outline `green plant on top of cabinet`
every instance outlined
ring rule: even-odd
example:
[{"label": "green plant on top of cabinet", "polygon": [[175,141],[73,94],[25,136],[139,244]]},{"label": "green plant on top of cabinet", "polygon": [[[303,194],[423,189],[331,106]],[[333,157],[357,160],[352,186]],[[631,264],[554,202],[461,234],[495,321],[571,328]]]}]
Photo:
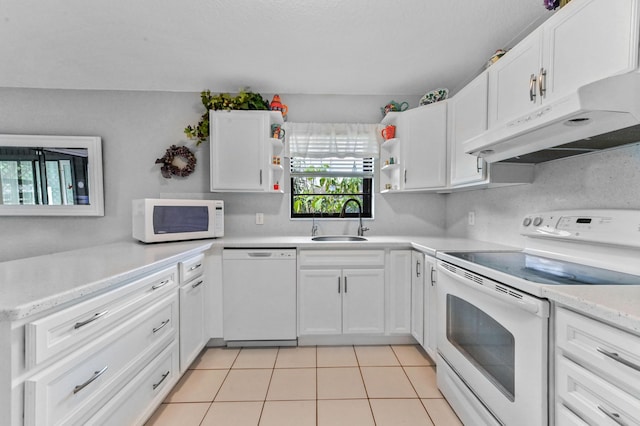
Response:
[{"label": "green plant on top of cabinet", "polygon": [[[272,138],[271,125],[276,124],[282,125],[284,121],[280,112],[272,111],[210,111],[210,140],[211,172],[210,176],[211,192],[266,192],[283,193],[283,187],[284,169],[282,165],[283,145],[281,140]],[[276,159],[281,158],[279,165]]]}]

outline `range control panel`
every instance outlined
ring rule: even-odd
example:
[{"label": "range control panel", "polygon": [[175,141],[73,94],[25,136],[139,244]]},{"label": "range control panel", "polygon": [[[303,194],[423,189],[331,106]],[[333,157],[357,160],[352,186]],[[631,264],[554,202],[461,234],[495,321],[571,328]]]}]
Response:
[{"label": "range control panel", "polygon": [[564,210],[529,214],[524,217],[520,226],[520,234],[528,237],[558,239],[589,242],[594,243],[640,247],[640,210]]}]

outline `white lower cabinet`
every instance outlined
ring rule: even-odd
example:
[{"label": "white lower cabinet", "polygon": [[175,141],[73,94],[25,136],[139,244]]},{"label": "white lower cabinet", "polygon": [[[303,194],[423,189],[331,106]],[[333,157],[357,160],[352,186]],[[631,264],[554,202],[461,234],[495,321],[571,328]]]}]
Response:
[{"label": "white lower cabinet", "polygon": [[178,347],[178,342],[174,341],[169,345],[113,398],[93,416],[85,424],[118,426],[127,425],[140,425],[151,415],[169,392],[180,377]]},{"label": "white lower cabinet", "polygon": [[412,250],[391,250],[389,253],[388,276],[388,309],[386,330],[388,334],[393,334],[410,335],[411,329],[412,269]]},{"label": "white lower cabinet", "polygon": [[[556,350],[555,365],[556,425],[586,424],[609,425],[640,425],[640,336],[620,329],[560,307],[556,307]],[[584,422],[579,422],[576,417]]]},{"label": "white lower cabinet", "polygon": [[25,380],[25,425],[85,424],[85,419],[96,411],[113,396],[134,376],[143,368],[158,349],[177,337],[178,315],[178,300],[176,292],[168,295],[129,320],[119,324],[114,324],[110,331],[89,341],[73,355],[67,357]]},{"label": "white lower cabinet", "polygon": [[298,302],[298,336],[317,335],[364,334],[383,334],[385,329],[385,287],[384,250],[302,250],[299,257]]},{"label": "white lower cabinet", "polygon": [[200,255],[180,263],[181,283],[179,293],[180,303],[180,371],[184,372],[200,352],[206,344],[205,331],[205,326],[206,276],[203,275],[204,267],[204,255]]},{"label": "white lower cabinet", "polygon": [[437,359],[437,330],[438,310],[436,292],[437,280],[436,259],[431,256],[425,255],[424,260],[424,288],[423,295],[424,317],[423,315],[424,324],[423,328],[424,332],[423,348],[435,363]]},{"label": "white lower cabinet", "polygon": [[330,269],[328,270],[301,270],[299,286],[299,310],[300,314],[299,325],[299,335],[320,334],[324,335],[343,334],[384,333],[384,269]]},{"label": "white lower cabinet", "polygon": [[411,278],[411,334],[420,345],[424,346],[424,330],[425,322],[424,317],[425,313],[424,304],[425,299],[424,294],[425,289],[424,286],[424,254],[414,250],[411,254],[412,259]]}]

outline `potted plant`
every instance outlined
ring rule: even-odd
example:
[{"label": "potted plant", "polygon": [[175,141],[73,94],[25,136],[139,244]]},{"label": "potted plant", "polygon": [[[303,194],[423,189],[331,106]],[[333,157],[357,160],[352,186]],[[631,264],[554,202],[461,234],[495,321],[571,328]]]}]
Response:
[{"label": "potted plant", "polygon": [[265,99],[258,93],[252,92],[246,89],[242,89],[235,97],[225,93],[221,93],[217,95],[212,95],[210,90],[205,90],[201,92],[201,101],[205,109],[205,111],[196,125],[188,125],[183,131],[189,139],[196,140],[196,145],[200,145],[201,143],[206,141],[209,135],[209,110],[269,110],[269,101]]}]

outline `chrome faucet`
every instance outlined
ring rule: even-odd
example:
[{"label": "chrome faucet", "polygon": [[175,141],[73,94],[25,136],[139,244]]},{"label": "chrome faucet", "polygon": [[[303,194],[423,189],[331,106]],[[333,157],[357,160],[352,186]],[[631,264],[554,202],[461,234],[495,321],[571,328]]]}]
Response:
[{"label": "chrome faucet", "polygon": [[343,205],[341,210],[340,217],[343,218],[345,217],[346,209],[347,205],[351,202],[355,202],[357,204],[358,208],[359,223],[358,232],[358,236],[363,236],[365,231],[367,231],[370,229],[367,227],[363,227],[362,218],[362,206],[359,200],[355,198],[350,198],[345,201]]}]

